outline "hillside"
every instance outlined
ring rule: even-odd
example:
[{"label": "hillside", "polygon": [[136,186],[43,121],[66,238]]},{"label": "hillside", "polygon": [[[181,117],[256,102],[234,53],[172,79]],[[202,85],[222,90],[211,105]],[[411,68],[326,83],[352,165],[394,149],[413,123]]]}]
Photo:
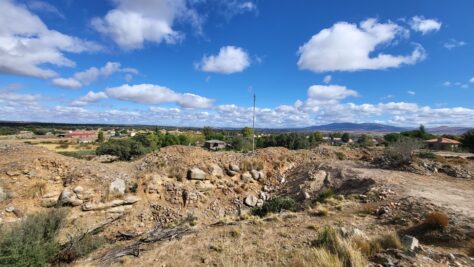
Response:
[{"label": "hillside", "polygon": [[[473,263],[465,256],[473,228],[473,204],[470,200],[474,191],[474,164],[466,160],[444,160],[442,164],[426,160],[407,171],[381,169],[371,160],[380,156],[381,151],[377,149],[356,149],[324,146],[309,150],[292,151],[282,148],[259,149],[255,154],[231,152],[210,152],[197,147],[177,146],[167,147],[131,162],[102,163],[65,157],[45,149],[24,144],[0,144],[0,211],[0,223],[7,225],[20,222],[32,215],[48,211],[67,210],[67,217],[58,237],[59,243],[67,245],[69,238],[91,232],[94,237],[107,241],[88,257],[75,256],[69,265],[77,266],[313,266],[319,256],[314,255],[314,241],[328,225],[335,228],[345,239],[357,233],[367,242],[376,242],[387,233],[396,233],[402,237],[413,234],[421,243],[416,250],[396,246],[377,248],[378,254],[353,248],[362,262],[379,263],[389,260],[398,262],[403,266],[441,264],[468,266]],[[449,223],[442,232],[417,232],[413,229],[432,211],[439,211],[449,217]],[[272,210],[282,199],[290,198],[294,203],[281,210]],[[263,206],[271,210],[270,214],[262,214]]]}]

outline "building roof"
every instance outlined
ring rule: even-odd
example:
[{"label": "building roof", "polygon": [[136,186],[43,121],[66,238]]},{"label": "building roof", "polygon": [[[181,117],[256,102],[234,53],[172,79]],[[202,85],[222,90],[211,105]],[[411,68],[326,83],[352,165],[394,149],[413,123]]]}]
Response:
[{"label": "building roof", "polygon": [[225,142],[220,140],[207,140],[206,143],[218,143],[225,144]]},{"label": "building roof", "polygon": [[432,143],[449,144],[460,144],[460,142],[459,141],[447,138],[439,138],[435,139],[427,140],[426,143]]}]

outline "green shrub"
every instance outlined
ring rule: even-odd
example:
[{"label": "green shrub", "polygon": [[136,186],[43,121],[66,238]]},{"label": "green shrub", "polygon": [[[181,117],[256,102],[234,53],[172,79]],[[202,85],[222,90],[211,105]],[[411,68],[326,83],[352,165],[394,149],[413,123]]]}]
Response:
[{"label": "green shrub", "polygon": [[340,160],[344,160],[346,159],[346,155],[344,153],[340,152],[336,152],[335,154],[338,159]]},{"label": "green shrub", "polygon": [[283,210],[296,211],[299,207],[296,201],[291,198],[287,197],[276,197],[271,199],[264,203],[262,207],[257,207],[252,210],[252,214],[258,216],[263,217],[270,213],[277,213],[282,211]]},{"label": "green shrub", "polygon": [[96,155],[112,155],[117,156],[121,160],[130,160],[134,158],[142,155],[146,153],[147,151],[140,142],[132,139],[119,139],[115,140],[110,140],[106,142],[101,144],[96,150]]},{"label": "green shrub", "polygon": [[32,215],[8,228],[0,228],[0,266],[45,266],[60,249],[60,245],[54,240],[63,222],[65,215],[65,211],[56,209],[49,212]]},{"label": "green shrub", "polygon": [[333,191],[331,188],[326,188],[328,189],[325,189],[321,192],[319,194],[317,200],[319,202],[324,202],[328,199],[334,196],[334,192]]}]

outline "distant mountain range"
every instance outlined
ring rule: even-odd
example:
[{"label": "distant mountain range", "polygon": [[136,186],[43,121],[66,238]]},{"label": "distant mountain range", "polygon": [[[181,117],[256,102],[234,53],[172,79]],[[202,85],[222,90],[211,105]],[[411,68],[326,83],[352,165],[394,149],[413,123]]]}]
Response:
[{"label": "distant mountain range", "polygon": [[[417,128],[404,127],[400,127],[376,123],[350,123],[346,122],[344,123],[334,123],[323,125],[306,127],[302,128],[284,129],[279,130],[282,131],[286,131],[309,132],[319,131],[326,132],[340,132],[375,133],[380,133],[399,132],[412,130]],[[434,134],[461,134],[465,132],[471,128],[465,127],[457,127],[441,126],[439,127],[431,128],[427,128],[427,131]]]}]

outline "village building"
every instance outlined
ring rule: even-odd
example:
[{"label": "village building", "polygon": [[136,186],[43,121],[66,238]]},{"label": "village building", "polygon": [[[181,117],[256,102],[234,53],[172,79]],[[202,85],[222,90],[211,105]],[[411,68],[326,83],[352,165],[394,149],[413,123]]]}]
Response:
[{"label": "village building", "polygon": [[227,145],[226,142],[219,140],[209,140],[205,142],[204,147],[210,150],[214,150],[214,151],[218,150],[225,149]]},{"label": "village building", "polygon": [[78,141],[83,143],[92,142],[96,140],[98,136],[97,132],[95,131],[73,131],[66,133],[65,136],[67,138],[77,139]]},{"label": "village building", "polygon": [[440,138],[442,137],[434,139],[428,140],[427,139],[426,144],[427,144],[429,149],[438,150],[445,150],[452,151],[457,150],[461,143],[459,141],[447,138]]}]

